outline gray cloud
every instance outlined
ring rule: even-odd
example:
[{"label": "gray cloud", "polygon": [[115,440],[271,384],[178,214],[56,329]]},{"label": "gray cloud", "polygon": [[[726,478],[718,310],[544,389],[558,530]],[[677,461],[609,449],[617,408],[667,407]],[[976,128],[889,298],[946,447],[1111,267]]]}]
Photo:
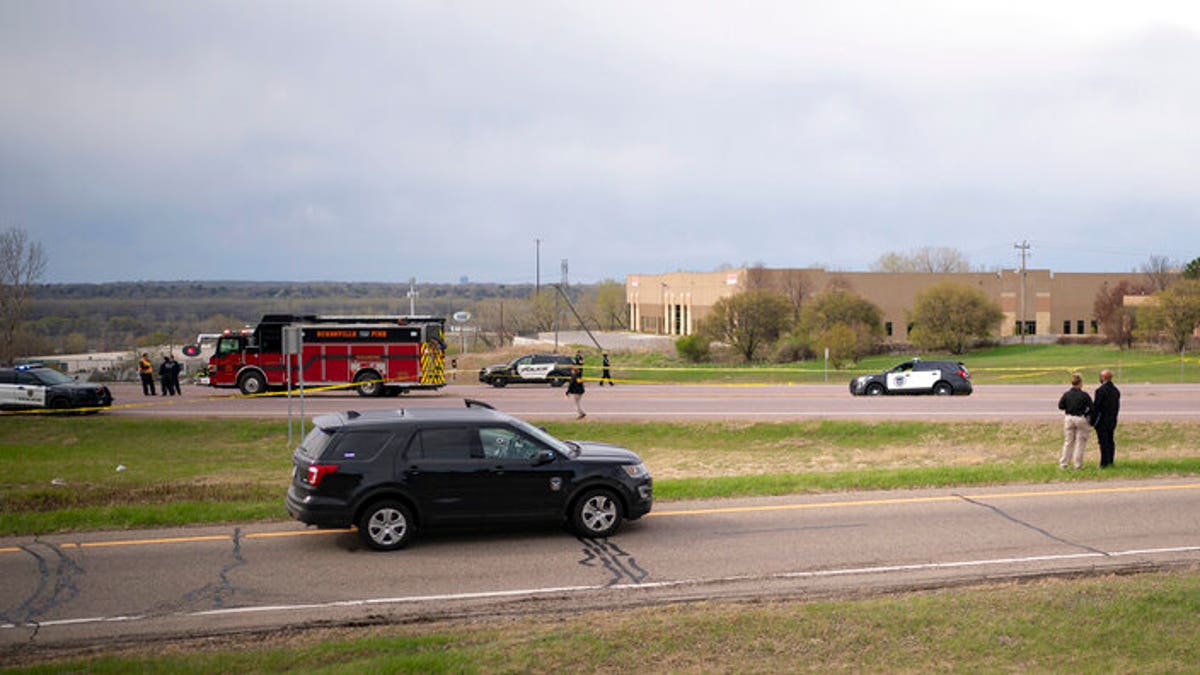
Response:
[{"label": "gray cloud", "polygon": [[533,281],[534,238],[542,238],[543,277],[566,257],[576,281],[747,262],[863,269],[882,253],[928,245],[960,247],[976,264],[1012,266],[1018,239],[1034,242],[1034,264],[1060,270],[1126,271],[1156,253],[1184,260],[1200,255],[1196,180],[1200,84],[1190,71],[1200,54],[1200,20],[1170,3],[1140,3],[1135,14],[1089,2],[1014,10],[1006,3],[839,3],[835,8],[801,3],[571,3],[67,2],[0,3],[0,223],[23,226],[47,246],[51,281],[204,278],[295,279]]}]

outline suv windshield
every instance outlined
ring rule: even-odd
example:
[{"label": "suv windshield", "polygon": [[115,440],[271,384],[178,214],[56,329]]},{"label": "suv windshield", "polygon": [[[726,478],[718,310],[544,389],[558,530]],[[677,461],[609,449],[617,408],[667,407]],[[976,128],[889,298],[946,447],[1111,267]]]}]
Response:
[{"label": "suv windshield", "polygon": [[43,384],[48,385],[55,385],[75,382],[73,379],[55,370],[47,368],[29,372],[33,376]]},{"label": "suv windshield", "polygon": [[564,454],[570,455],[574,454],[570,446],[541,429],[523,420],[517,419],[513,422],[527,433]]}]

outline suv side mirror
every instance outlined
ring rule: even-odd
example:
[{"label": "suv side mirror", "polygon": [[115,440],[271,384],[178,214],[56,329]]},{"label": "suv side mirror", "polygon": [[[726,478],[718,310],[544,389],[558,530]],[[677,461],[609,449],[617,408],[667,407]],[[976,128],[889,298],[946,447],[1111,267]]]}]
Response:
[{"label": "suv side mirror", "polygon": [[553,462],[556,458],[556,453],[552,450],[547,449],[539,452],[534,459],[534,466],[539,466]]}]

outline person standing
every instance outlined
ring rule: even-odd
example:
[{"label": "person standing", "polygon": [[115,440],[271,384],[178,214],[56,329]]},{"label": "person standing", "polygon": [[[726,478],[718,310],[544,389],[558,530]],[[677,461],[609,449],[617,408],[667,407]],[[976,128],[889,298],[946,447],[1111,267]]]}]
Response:
[{"label": "person standing", "polygon": [[171,383],[171,356],[165,355],[158,369],[162,396],[167,396],[173,394],[173,389]]},{"label": "person standing", "polygon": [[138,371],[141,381],[144,395],[152,396],[156,395],[153,374],[153,368],[147,353],[144,353],[138,363]]},{"label": "person standing", "polygon": [[1107,468],[1113,464],[1115,456],[1115,446],[1114,433],[1118,417],[1120,405],[1120,391],[1112,382],[1112,371],[1104,368],[1099,375],[1100,386],[1096,390],[1094,403],[1092,407],[1091,420],[1096,431],[1100,450],[1100,468]]},{"label": "person standing", "polygon": [[613,382],[610,370],[611,365],[608,353],[606,351],[602,356],[602,367],[603,365],[602,375],[599,382],[599,386],[603,386],[604,382],[607,381],[610,387],[615,386]]},{"label": "person standing", "polygon": [[1063,433],[1064,439],[1059,465],[1064,470],[1073,465],[1077,470],[1082,468],[1083,456],[1089,432],[1089,415],[1092,409],[1092,399],[1082,388],[1082,376],[1079,372],[1071,375],[1071,387],[1060,397],[1058,408],[1064,411]]},{"label": "person standing", "polygon": [[180,381],[180,377],[183,367],[181,362],[169,356],[171,365],[170,372],[172,391],[172,395],[181,395]]},{"label": "person standing", "polygon": [[566,391],[566,395],[573,398],[577,412],[577,419],[581,419],[586,416],[586,412],[582,409],[581,400],[585,392],[581,368],[577,366],[572,368],[571,373],[570,380]]}]

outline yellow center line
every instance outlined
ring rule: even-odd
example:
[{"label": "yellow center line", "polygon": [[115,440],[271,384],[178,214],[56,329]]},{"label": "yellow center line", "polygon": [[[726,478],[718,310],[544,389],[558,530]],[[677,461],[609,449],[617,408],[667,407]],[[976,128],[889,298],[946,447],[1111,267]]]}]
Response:
[{"label": "yellow center line", "polygon": [[[820,509],[826,508],[931,503],[959,501],[965,496],[975,500],[987,500],[1038,497],[1060,497],[1086,495],[1130,493],[1200,489],[1200,483],[1187,484],[1155,486],[1138,486],[1074,489],[1051,491],[1030,491],[969,495],[945,495],[925,497],[869,499],[864,500],[717,508],[651,512],[644,517],[670,517]],[[64,543],[58,546],[65,549],[105,548],[162,544],[177,544],[222,541],[233,541],[233,534],[213,535]],[[338,534],[353,532],[353,528],[249,533],[241,535],[241,539],[266,539]],[[0,547],[0,553],[15,553],[24,550],[19,547]]]}]

